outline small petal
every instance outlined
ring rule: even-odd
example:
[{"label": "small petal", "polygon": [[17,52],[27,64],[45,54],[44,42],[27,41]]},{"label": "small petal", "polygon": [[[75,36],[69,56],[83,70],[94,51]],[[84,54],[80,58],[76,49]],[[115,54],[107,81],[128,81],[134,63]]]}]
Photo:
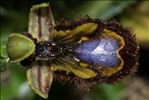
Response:
[{"label": "small petal", "polygon": [[38,65],[34,66],[27,71],[27,77],[28,83],[30,86],[34,91],[36,93],[42,97],[44,98],[48,98],[48,93],[50,89],[53,79],[53,74],[49,67],[47,66],[43,66]]},{"label": "small petal", "polygon": [[49,5],[50,4],[44,3],[41,4],[32,6],[32,8],[30,10],[29,19],[28,32],[32,34],[32,36],[38,40],[39,41],[45,41],[50,39],[51,38],[54,31],[55,22],[50,8]]}]

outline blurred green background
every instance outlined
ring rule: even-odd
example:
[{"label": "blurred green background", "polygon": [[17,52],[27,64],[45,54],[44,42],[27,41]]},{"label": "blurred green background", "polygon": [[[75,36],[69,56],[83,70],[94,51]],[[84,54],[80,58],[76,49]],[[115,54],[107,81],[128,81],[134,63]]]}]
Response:
[{"label": "blurred green background", "polygon": [[0,9],[0,17],[1,21],[0,26],[0,47],[1,51],[0,60],[1,63],[0,68],[1,72],[0,73],[0,94],[1,100],[44,100],[34,93],[28,86],[26,82],[26,69],[19,65],[15,64],[16,65],[6,63],[5,57],[7,56],[5,50],[5,45],[9,34],[13,32],[27,32],[28,18],[29,10],[32,5],[41,3],[45,2],[49,2],[54,16],[56,21],[59,21],[63,19],[74,19],[78,17],[87,15],[92,18],[99,18],[106,21],[106,20],[115,19],[121,23],[124,27],[128,27],[132,32],[136,34],[137,39],[140,45],[139,71],[132,78],[123,80],[123,81],[114,85],[100,84],[95,87],[90,93],[82,94],[76,90],[71,85],[67,84],[63,84],[56,82],[54,82],[50,91],[48,100],[149,100],[149,70],[146,69],[149,67],[148,61],[149,53],[149,1],[131,0],[121,1],[123,0],[102,0],[88,1],[74,0],[70,1],[66,0],[56,0],[58,1],[50,0],[28,0],[24,1],[18,0],[1,0]]}]

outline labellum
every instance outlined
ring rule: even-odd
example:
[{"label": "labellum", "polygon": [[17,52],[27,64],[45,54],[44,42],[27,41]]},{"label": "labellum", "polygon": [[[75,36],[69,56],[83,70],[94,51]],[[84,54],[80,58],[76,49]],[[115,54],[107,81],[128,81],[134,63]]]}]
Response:
[{"label": "labellum", "polygon": [[73,83],[77,87],[83,90],[87,90],[94,85],[102,82],[109,83],[114,83],[122,79],[127,76],[134,74],[137,70],[138,62],[138,53],[139,49],[134,35],[128,30],[124,28],[115,21],[104,22],[99,19],[92,19],[88,17],[81,18],[74,21],[65,20],[59,23],[60,24],[55,24],[54,18],[48,4],[42,3],[43,4],[35,5],[31,8],[29,18],[28,32],[21,34],[16,34],[12,33],[8,39],[7,50],[9,58],[11,63],[16,63],[20,62],[22,66],[30,66],[27,72],[27,79],[29,84],[33,90],[43,98],[48,98],[48,93],[52,83],[53,79],[60,81]]}]

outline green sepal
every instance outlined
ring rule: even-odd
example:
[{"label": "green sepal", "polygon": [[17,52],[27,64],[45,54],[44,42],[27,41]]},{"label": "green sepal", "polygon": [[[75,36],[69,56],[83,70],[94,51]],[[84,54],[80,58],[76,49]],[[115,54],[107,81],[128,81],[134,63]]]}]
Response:
[{"label": "green sepal", "polygon": [[35,49],[35,45],[33,41],[29,38],[23,35],[14,33],[12,35],[11,33],[8,39],[7,48],[7,50],[8,56],[10,60],[11,63],[16,63],[21,61],[28,57],[33,53]]}]

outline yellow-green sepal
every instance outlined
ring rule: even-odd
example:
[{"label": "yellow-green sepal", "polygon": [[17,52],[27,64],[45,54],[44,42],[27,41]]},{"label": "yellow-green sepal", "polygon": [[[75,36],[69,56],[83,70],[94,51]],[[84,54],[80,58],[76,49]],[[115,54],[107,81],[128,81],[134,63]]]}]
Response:
[{"label": "yellow-green sepal", "polygon": [[35,49],[35,45],[33,41],[29,38],[23,35],[15,33],[12,34],[11,33],[8,39],[7,48],[7,50],[8,56],[10,60],[11,63],[16,63],[21,61],[28,57],[33,53]]}]

